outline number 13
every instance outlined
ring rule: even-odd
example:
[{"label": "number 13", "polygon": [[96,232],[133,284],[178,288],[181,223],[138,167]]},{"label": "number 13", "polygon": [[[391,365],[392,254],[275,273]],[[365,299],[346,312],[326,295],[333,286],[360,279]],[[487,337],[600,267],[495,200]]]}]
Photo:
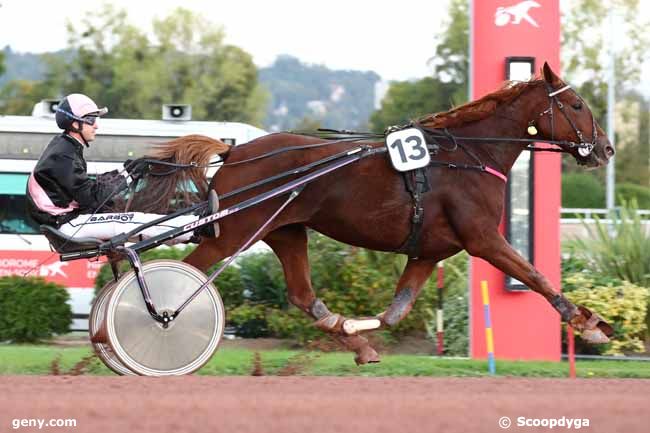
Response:
[{"label": "number 13", "polygon": [[412,151],[417,151],[417,153],[407,156],[401,139],[396,140],[389,146],[392,148],[397,148],[399,152],[402,163],[407,163],[408,159],[415,160],[419,160],[425,157],[427,152],[420,137],[416,136],[408,136],[404,141],[410,144],[408,145]]}]

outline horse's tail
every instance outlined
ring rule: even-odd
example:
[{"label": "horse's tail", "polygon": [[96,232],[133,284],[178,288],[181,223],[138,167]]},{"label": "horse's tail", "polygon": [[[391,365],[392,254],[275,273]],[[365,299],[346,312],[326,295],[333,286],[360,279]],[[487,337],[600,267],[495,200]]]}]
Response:
[{"label": "horse's tail", "polygon": [[196,134],[180,137],[164,143],[156,144],[146,158],[181,164],[188,164],[192,163],[198,167],[176,169],[166,165],[151,164],[151,171],[146,177],[146,186],[140,191],[136,193],[128,207],[130,211],[137,211],[155,213],[167,213],[173,210],[193,204],[206,199],[209,186],[205,168],[213,156],[220,155],[225,158],[231,147],[221,141],[205,136]]}]

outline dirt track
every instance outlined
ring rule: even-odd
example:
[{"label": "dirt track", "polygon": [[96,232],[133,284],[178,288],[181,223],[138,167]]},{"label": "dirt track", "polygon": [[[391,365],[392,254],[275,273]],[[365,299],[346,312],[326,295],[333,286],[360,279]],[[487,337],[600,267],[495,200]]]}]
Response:
[{"label": "dirt track", "polygon": [[[462,378],[344,378],[322,377],[186,377],[162,379],[132,377],[0,376],[0,431],[12,431],[12,420],[21,418],[76,419],[77,428],[44,427],[39,431],[79,432],[204,432],[252,433],[275,432],[283,433],[350,432],[396,433],[435,432],[576,431],[565,427],[516,427],[517,418],[588,418],[590,426],[579,429],[588,432],[650,432],[650,380],[566,380],[502,378],[492,379]],[[508,430],[499,429],[498,422],[503,415],[510,417],[513,424]],[[22,427],[19,431],[38,431]]]}]

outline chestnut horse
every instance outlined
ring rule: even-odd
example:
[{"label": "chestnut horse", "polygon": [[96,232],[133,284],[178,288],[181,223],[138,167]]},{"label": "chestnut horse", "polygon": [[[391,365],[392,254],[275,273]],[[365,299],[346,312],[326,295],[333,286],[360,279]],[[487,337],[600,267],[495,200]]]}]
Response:
[{"label": "chestnut horse", "polygon": [[[596,167],[606,164],[615,151],[583,100],[545,64],[540,79],[519,83],[510,83],[498,91],[447,112],[425,117],[414,123],[421,129],[436,136],[441,151],[432,158],[454,166],[429,165],[426,170],[431,188],[421,196],[424,217],[417,245],[418,257],[410,257],[397,284],[393,303],[371,321],[378,327],[393,326],[407,315],[436,264],[464,249],[470,254],[484,259],[541,295],[589,342],[604,342],[613,330],[596,314],[573,304],[555,290],[547,278],[513,249],[499,231],[506,189],[504,180],[518,156],[533,141],[555,141],[563,151],[571,154],[579,164]],[[309,228],[344,243],[378,251],[398,252],[411,232],[414,201],[406,188],[403,175],[393,169],[386,154],[378,152],[308,183],[302,193],[255,239],[265,241],[278,257],[283,267],[290,302],[315,319],[315,324],[356,354],[356,363],[378,362],[379,356],[358,331],[345,326],[347,319],[331,311],[315,294],[311,284],[307,245]],[[289,133],[276,133],[224,151],[222,143],[205,138],[194,154],[174,161],[206,163],[211,153],[222,152],[226,164],[220,168],[209,186],[221,195],[252,183],[358,146],[358,142],[332,141]],[[220,220],[221,236],[204,240],[184,261],[203,270],[231,255],[271,217],[287,198],[284,194]],[[222,200],[221,207],[225,208],[282,184],[282,179]],[[322,145],[256,158],[289,146]],[[204,172],[193,167],[191,177],[198,183],[205,182]],[[191,140],[175,141],[174,148],[187,150]],[[452,169],[466,165],[477,165],[488,169]],[[363,143],[373,147],[383,147],[383,142]]]}]

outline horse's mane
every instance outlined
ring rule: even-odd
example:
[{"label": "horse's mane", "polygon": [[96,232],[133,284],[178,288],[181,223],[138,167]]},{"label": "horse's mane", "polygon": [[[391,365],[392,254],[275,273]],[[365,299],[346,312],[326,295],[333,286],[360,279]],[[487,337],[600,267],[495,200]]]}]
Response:
[{"label": "horse's mane", "polygon": [[[128,205],[128,210],[163,214],[204,200],[207,196],[209,186],[204,167],[208,164],[213,156],[218,154],[224,157],[229,152],[231,147],[221,141],[202,135],[188,135],[155,145],[145,158],[184,164],[194,163],[199,167],[174,170],[168,166],[151,164],[151,173],[146,178],[146,186],[135,194]],[[156,173],[164,173],[172,171],[167,175],[155,176]]]},{"label": "horse's mane", "polygon": [[435,128],[448,128],[457,127],[480,120],[484,119],[493,114],[497,107],[501,104],[510,102],[519,96],[529,87],[538,85],[544,82],[541,78],[529,81],[521,82],[506,81],[502,87],[496,91],[486,95],[481,98],[456,107],[448,111],[444,112],[426,115],[416,121],[426,127]]}]

